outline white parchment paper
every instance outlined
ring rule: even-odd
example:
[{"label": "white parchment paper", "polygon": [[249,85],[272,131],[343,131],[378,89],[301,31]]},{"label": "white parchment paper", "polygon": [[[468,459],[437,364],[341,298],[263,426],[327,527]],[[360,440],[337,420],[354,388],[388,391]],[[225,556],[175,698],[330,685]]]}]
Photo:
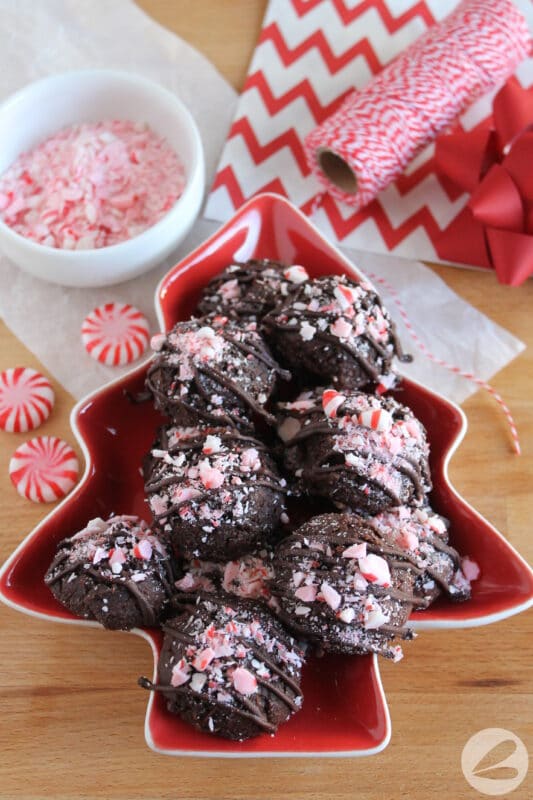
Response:
[{"label": "white parchment paper", "polygon": [[[173,34],[157,25],[129,0],[0,0],[0,100],[30,81],[58,71],[90,67],[121,68],[144,75],[166,86],[183,100],[197,121],[205,150],[208,184],[212,178],[235,109],[236,93],[204,57]],[[179,249],[154,271],[121,285],[99,289],[59,288],[28,275],[0,256],[0,315],[18,338],[33,351],[54,377],[78,399],[127,369],[103,367],[87,355],[81,345],[80,328],[84,316],[97,305],[111,301],[132,303],[147,315],[154,332],[157,326],[153,304],[154,290],[167,269],[216,230],[219,224],[200,219]],[[453,293],[432,271],[417,261],[344,250],[359,267],[383,277],[398,291],[412,323],[426,345],[437,355],[487,380],[523,349],[522,343]],[[386,290],[379,289],[398,325],[405,349],[415,355],[415,362],[403,371],[461,403],[476,387],[431,363],[415,349]]]}]

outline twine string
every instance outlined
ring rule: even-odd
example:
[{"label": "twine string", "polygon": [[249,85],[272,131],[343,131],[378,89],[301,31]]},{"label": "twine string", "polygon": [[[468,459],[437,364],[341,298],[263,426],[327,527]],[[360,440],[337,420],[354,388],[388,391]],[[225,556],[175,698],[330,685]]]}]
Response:
[{"label": "twine string", "polygon": [[[392,285],[385,279],[372,272],[366,271],[366,275],[375,283],[384,287],[390,294],[411,337],[424,356],[433,363],[473,383],[487,392],[497,402],[506,418],[510,432],[514,451],[516,455],[521,455],[521,449],[519,436],[513,416],[508,406],[502,397],[491,384],[474,374],[463,369],[459,366],[451,363],[435,355],[420,338],[408,315],[406,310],[398,294]],[[309,217],[313,217],[324,201],[326,192],[322,191],[316,194],[306,206],[304,211]]]}]

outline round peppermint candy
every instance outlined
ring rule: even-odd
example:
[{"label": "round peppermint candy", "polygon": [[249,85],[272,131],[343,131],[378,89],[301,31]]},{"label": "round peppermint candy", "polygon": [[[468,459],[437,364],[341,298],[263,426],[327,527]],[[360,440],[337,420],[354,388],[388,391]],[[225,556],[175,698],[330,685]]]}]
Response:
[{"label": "round peppermint candy", "polygon": [[11,480],[20,495],[34,502],[46,503],[55,501],[65,496],[73,487],[77,481],[79,468],[77,457],[71,446],[57,437],[51,436],[40,436],[23,443],[14,453],[9,464],[9,472]]},{"label": "round peppermint candy", "polygon": [[85,319],[81,327],[82,340],[87,352],[95,359],[108,366],[121,366],[129,363],[139,358],[147,349],[149,341],[149,326],[146,318],[139,310],[130,304],[114,303],[108,303],[95,308]]},{"label": "round peppermint candy", "polygon": [[54,393],[51,385],[47,378],[34,369],[22,367],[14,367],[0,373],[0,428],[8,432],[23,433],[34,429],[41,425],[49,416],[54,403]]}]

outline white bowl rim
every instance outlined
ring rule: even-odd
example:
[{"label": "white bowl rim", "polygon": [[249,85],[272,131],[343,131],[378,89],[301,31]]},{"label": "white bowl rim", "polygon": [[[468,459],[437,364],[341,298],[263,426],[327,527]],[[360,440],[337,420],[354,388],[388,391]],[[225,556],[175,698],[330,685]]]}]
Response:
[{"label": "white bowl rim", "polygon": [[118,243],[98,248],[89,248],[82,251],[57,248],[35,242],[16,232],[0,218],[0,232],[19,246],[23,246],[35,254],[40,254],[44,251],[65,262],[74,261],[82,254],[86,260],[100,260],[103,253],[112,257],[125,253],[132,243],[137,247],[159,232],[166,224],[170,215],[174,216],[185,204],[194,190],[193,179],[197,172],[204,169],[204,160],[202,140],[194,117],[184,103],[172,92],[157,82],[140,75],[117,69],[95,68],[57,72],[30,82],[7,97],[0,104],[0,116],[9,105],[19,102],[20,98],[25,98],[41,86],[68,78],[108,77],[122,79],[141,86],[147,91],[158,94],[175,104],[182,114],[194,145],[194,155],[191,161],[192,166],[183,191],[172,207],[154,224],[135,236]]}]

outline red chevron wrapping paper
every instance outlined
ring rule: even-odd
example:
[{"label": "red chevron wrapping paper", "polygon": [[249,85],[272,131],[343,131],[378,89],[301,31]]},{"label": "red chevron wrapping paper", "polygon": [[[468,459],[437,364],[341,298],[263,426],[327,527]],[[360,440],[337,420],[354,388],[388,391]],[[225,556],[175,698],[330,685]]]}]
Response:
[{"label": "red chevron wrapping paper", "polygon": [[361,91],[351,93],[338,111],[308,135],[304,144],[308,163],[326,190],[336,198],[357,209],[364,207],[384,188],[402,173],[415,154],[431,141],[445,128],[478,96],[504,83],[530,51],[531,40],[526,20],[511,0],[463,0],[455,11],[440,24],[433,26],[389,65]]},{"label": "red chevron wrapping paper", "polygon": [[[439,262],[434,243],[465,205],[469,197],[436,177],[433,144],[425,148],[396,181],[380,192],[375,201],[358,211],[326,194],[317,209],[316,196],[324,189],[306,161],[304,138],[339,109],[354,88],[361,91],[391,61],[436,23],[441,21],[458,6],[457,0],[281,0],[270,0],[254,55],[206,207],[205,216],[225,222],[245,200],[262,191],[280,192],[309,214],[327,236],[347,247]],[[494,91],[477,100],[458,120],[463,131],[488,126]],[[527,58],[519,67],[516,75],[523,87],[533,86],[533,58]],[[533,29],[533,5],[530,0],[513,0],[528,22]],[[468,79],[466,67],[462,77]]]}]

